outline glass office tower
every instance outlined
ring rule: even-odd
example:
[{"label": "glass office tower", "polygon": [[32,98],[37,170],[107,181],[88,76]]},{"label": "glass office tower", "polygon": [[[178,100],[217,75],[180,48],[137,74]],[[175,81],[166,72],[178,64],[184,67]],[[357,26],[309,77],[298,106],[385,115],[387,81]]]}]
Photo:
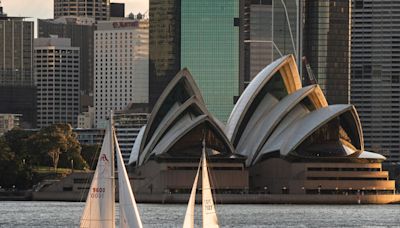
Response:
[{"label": "glass office tower", "polygon": [[315,75],[318,82],[326,96],[328,101],[333,104],[345,104],[349,103],[350,95],[350,42],[351,20],[351,13],[350,0],[304,0],[304,8],[303,55],[306,56]]},{"label": "glass office tower", "polygon": [[181,68],[187,67],[189,69],[199,86],[209,110],[220,120],[226,122],[234,105],[234,99],[238,96],[239,88],[239,0],[221,0],[217,1],[213,0],[181,0]]},{"label": "glass office tower", "polygon": [[149,22],[150,26],[149,31],[149,105],[151,110],[157,101],[159,97],[172,78],[179,72],[180,68],[180,0],[150,0],[149,3]]}]

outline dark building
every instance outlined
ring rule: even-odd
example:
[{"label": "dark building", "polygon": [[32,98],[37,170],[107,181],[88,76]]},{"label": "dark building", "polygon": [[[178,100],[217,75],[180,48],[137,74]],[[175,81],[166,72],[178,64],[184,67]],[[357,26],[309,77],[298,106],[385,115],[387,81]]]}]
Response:
[{"label": "dark building", "polygon": [[9,17],[3,13],[1,8],[0,17],[0,102],[0,113],[22,114],[21,121],[21,127],[36,127],[36,90],[33,79],[33,43],[34,27],[33,22],[26,21],[21,17]]},{"label": "dark building", "polygon": [[108,20],[110,16],[110,0],[54,0],[54,19],[61,17],[70,16],[81,17],[88,17],[93,18],[97,20]]},{"label": "dark building", "polygon": [[33,85],[33,60],[32,56],[33,46],[33,38],[34,30],[33,22],[26,21],[21,17],[9,17],[2,15],[0,18],[0,79],[0,85]]},{"label": "dark building", "polygon": [[241,63],[240,82],[241,93],[254,77],[267,65],[276,59],[288,54],[293,54],[296,58],[298,66],[301,66],[298,56],[301,56],[301,48],[300,15],[300,4],[298,0],[288,0],[284,1],[278,0],[241,0],[240,15],[241,15],[240,38]]},{"label": "dark building", "polygon": [[35,128],[37,119],[36,110],[36,87],[33,85],[0,85],[0,113],[5,113],[22,114],[22,117],[20,117],[20,126],[23,128]]},{"label": "dark building", "polygon": [[68,18],[60,18],[56,20],[38,20],[38,36],[40,37],[47,38],[56,35],[60,38],[71,38],[71,46],[78,47],[80,48],[80,95],[81,93],[80,102],[80,111],[87,111],[87,107],[93,105],[94,68],[93,64],[94,58],[93,54],[94,50],[94,43],[93,39],[95,30],[96,28],[92,21],[83,21],[79,18],[73,17]]},{"label": "dark building", "polygon": [[110,17],[125,17],[125,4],[123,3],[111,3],[110,6]]},{"label": "dark building", "polygon": [[149,43],[149,100],[150,108],[152,108],[167,85],[180,69],[180,1],[176,0],[150,0],[149,5],[150,5],[149,16],[150,14]]},{"label": "dark building", "polygon": [[350,54],[351,6],[350,0],[305,0],[304,5],[303,55],[307,58],[319,84],[324,92],[327,98],[332,104],[343,103],[349,103],[350,91]]}]

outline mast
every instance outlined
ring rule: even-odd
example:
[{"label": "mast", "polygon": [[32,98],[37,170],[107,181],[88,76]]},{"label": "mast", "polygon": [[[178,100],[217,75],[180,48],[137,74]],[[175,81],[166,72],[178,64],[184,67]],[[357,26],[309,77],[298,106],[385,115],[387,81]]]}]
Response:
[{"label": "mast", "polygon": [[214,204],[211,189],[208,172],[206,156],[205,142],[205,138],[203,138],[203,143],[202,141],[203,146],[202,155],[202,198],[203,224],[203,228],[219,228],[218,221]]},{"label": "mast", "polygon": [[114,143],[113,136],[114,134],[112,124],[112,113],[107,124],[106,130],[97,165],[88,194],[84,211],[81,218],[80,227],[83,228],[115,228],[115,198],[114,167]]},{"label": "mast", "polygon": [[113,227],[115,227],[115,152],[114,143],[115,145],[114,136],[115,134],[114,123],[113,119],[114,117],[112,108],[110,111],[110,115],[109,119],[110,123],[109,124],[111,129],[110,140],[111,144],[110,142],[111,162],[111,170],[112,188],[112,217],[114,218],[114,222]]}]

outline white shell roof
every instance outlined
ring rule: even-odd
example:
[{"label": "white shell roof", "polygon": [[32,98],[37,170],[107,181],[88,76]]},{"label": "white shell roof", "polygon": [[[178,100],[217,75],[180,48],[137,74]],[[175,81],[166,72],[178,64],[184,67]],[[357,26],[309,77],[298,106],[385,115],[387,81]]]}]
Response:
[{"label": "white shell roof", "polygon": [[[254,117],[250,120],[248,125],[242,135],[236,148],[237,152],[250,157],[247,161],[248,165],[253,161],[255,156],[259,153],[268,138],[272,133],[275,128],[285,116],[296,105],[316,88],[316,85],[312,85],[303,88],[287,96],[274,106],[272,107],[265,105],[260,104],[260,107],[269,112],[261,116],[260,118]],[[257,119],[254,124],[250,123]],[[259,108],[258,108],[254,115],[255,116]]]},{"label": "white shell roof", "polygon": [[225,132],[228,138],[232,141],[233,139],[234,132],[239,125],[239,123],[247,111],[247,110],[253,101],[255,97],[258,93],[268,81],[272,78],[274,73],[279,70],[279,66],[283,63],[291,56],[287,55],[276,60],[266,67],[259,73],[257,75],[250,83],[240,97],[237,102],[233,109],[229,118],[226,125]]},{"label": "white shell roof", "polygon": [[353,110],[353,105],[332,105],[327,107],[314,111],[297,122],[295,126],[291,126],[294,130],[287,134],[280,150],[282,155],[288,155],[291,151],[295,150],[297,146],[316,130],[334,118],[340,116],[342,113]]},{"label": "white shell roof", "polygon": [[145,124],[140,130],[137,136],[133,147],[131,152],[129,160],[128,165],[130,165],[136,162],[137,162],[139,156],[139,152],[140,146],[144,133],[146,126]]},{"label": "white shell roof", "polygon": [[358,158],[380,160],[386,160],[386,157],[383,156],[379,154],[367,151],[363,151],[358,157]]},{"label": "white shell roof", "polygon": [[[200,92],[188,70],[184,69],[176,75],[166,88],[157,102],[152,112],[148,123],[146,127],[136,141],[131,156],[137,158],[137,164],[141,165],[149,159],[153,155],[157,156],[167,152],[183,137],[200,124],[207,122],[206,126],[210,127],[219,140],[223,142],[227,149],[228,153],[233,153],[234,149],[223,131],[224,126],[210,114],[206,108]],[[171,103],[170,96],[176,89],[184,90],[190,97]],[[159,112],[163,107],[163,112],[161,115]],[[167,106],[163,103],[168,101]],[[132,163],[135,161],[132,158]],[[179,88],[176,86],[182,86]]]}]

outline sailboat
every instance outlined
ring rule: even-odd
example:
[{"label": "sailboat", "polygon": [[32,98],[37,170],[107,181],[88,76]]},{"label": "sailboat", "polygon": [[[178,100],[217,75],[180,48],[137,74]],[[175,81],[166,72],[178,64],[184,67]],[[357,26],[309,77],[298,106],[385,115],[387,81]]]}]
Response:
[{"label": "sailboat", "polygon": [[142,228],[142,224],[126,170],[115,132],[112,123],[112,113],[107,124],[105,135],[96,168],[87,198],[83,214],[80,221],[80,228],[115,228],[115,173],[114,169],[115,165],[114,158],[114,150],[116,155],[117,165],[119,194],[120,228]]},{"label": "sailboat", "polygon": [[202,155],[197,171],[189,200],[187,209],[184,221],[183,228],[194,228],[194,217],[195,201],[197,186],[198,179],[200,170],[200,164],[202,169],[202,216],[203,228],[219,228],[218,220],[215,208],[211,190],[208,171],[207,164],[205,148],[205,141],[203,138],[203,144]]}]

